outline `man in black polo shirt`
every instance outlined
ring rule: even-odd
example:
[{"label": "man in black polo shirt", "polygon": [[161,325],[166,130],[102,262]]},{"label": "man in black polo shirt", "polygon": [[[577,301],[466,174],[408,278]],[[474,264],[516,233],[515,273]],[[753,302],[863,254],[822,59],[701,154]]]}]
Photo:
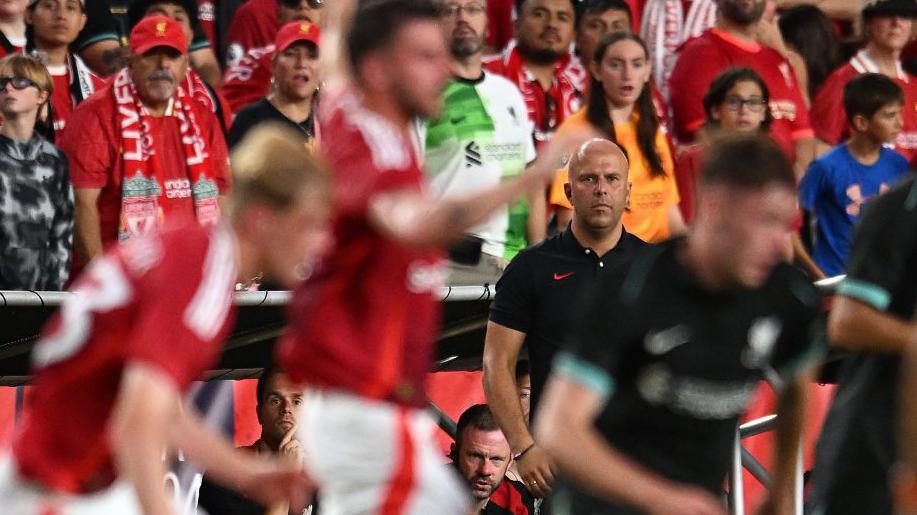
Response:
[{"label": "man in black polo shirt", "polygon": [[[880,515],[894,513],[889,484],[891,470],[898,455],[895,436],[899,423],[897,415],[899,403],[898,388],[901,353],[904,349],[917,347],[917,225],[917,181],[910,179],[873,200],[867,206],[856,232],[846,278],[839,286],[829,318],[828,333],[832,345],[856,352],[842,370],[836,395],[818,444],[810,502],[813,514],[861,514]],[[913,510],[917,504],[913,502],[917,475],[912,468],[903,467],[899,482],[911,485],[911,505],[901,507]],[[912,443],[917,419],[906,410],[904,417]],[[906,401],[909,408],[914,405],[913,390],[906,390],[909,396]],[[905,457],[910,453],[907,445],[903,450]]]},{"label": "man in black polo shirt", "polygon": [[530,434],[520,403],[515,380],[515,370],[521,347],[526,346],[529,355],[531,375],[531,413],[535,414],[553,356],[568,335],[574,301],[586,285],[615,269],[629,264],[637,250],[647,244],[623,230],[621,217],[629,198],[628,162],[620,148],[610,141],[597,139],[584,144],[571,158],[566,193],[574,208],[574,216],[570,226],[560,234],[521,252],[511,263],[498,283],[486,335],[484,354],[484,383],[487,399],[497,421],[510,443],[516,462],[517,471],[528,488],[539,497],[549,494],[552,478],[549,460]]},{"label": "man in black polo shirt", "polygon": [[564,479],[553,496],[554,513],[725,515],[721,495],[737,424],[762,376],[771,369],[786,380],[781,391],[775,465],[771,487],[773,513],[791,513],[794,459],[798,450],[804,407],[803,365],[816,358],[821,347],[812,333],[821,302],[817,291],[804,275],[782,261],[789,228],[797,214],[794,171],[773,141],[744,136],[714,142],[701,171],[696,222],[688,236],[641,250],[630,268],[602,279],[582,305],[573,339],[555,359],[535,426],[536,436],[554,460]]}]

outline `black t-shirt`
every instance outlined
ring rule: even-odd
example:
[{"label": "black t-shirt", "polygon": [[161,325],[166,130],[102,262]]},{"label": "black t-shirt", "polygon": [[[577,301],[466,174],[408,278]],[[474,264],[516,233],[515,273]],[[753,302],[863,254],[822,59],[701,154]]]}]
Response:
[{"label": "black t-shirt", "polygon": [[[895,429],[897,413],[900,357],[896,355],[872,353],[858,353],[848,360],[841,372],[837,391],[818,445],[810,504],[825,514],[891,514],[893,510],[888,488],[888,473],[896,458]],[[856,231],[845,280],[839,285],[838,293],[905,320],[917,320],[917,180],[910,179],[868,203]]]},{"label": "black t-shirt", "polygon": [[[643,250],[623,276],[611,276],[600,283],[582,307],[582,315],[569,346],[556,358],[553,373],[579,383],[607,397],[607,401],[595,426],[614,447],[649,469],[674,481],[694,485],[719,494],[728,468],[737,424],[766,369],[772,368],[787,378],[824,350],[815,331],[821,296],[801,272],[786,264],[777,265],[763,287],[716,294],[705,289],[675,255],[685,240],[678,239]],[[629,509],[591,498],[567,485],[560,485],[554,508],[570,508],[571,513],[634,513]]]},{"label": "black t-shirt", "polygon": [[508,266],[496,286],[496,294],[490,311],[490,322],[527,334],[523,344],[528,351],[531,377],[531,413],[535,413],[554,356],[569,335],[575,305],[583,292],[599,278],[631,263],[638,250],[648,246],[645,242],[625,231],[614,248],[599,258],[594,250],[582,247],[568,227],[565,231],[519,253]]},{"label": "black t-shirt", "polygon": [[311,141],[314,136],[314,114],[300,124],[288,118],[278,110],[266,99],[261,99],[242,109],[235,117],[227,139],[228,145],[230,149],[234,148],[253,127],[261,123],[272,121],[279,121],[289,126],[302,134],[304,141]]}]

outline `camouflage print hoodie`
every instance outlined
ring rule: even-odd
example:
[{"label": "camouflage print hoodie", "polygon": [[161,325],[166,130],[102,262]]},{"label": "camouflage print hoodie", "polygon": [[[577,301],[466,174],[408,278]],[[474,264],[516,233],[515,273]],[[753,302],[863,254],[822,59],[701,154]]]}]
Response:
[{"label": "camouflage print hoodie", "polygon": [[67,158],[56,146],[38,136],[23,142],[15,141],[0,134],[0,290],[61,290],[69,277],[73,227],[73,195]]}]

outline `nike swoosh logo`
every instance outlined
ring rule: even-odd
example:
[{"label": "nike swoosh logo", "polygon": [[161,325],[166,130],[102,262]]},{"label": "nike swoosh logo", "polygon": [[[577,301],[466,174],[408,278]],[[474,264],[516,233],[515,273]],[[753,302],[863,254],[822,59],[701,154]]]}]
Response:
[{"label": "nike swoosh logo", "polygon": [[553,277],[555,281],[559,281],[574,275],[575,272],[572,272],[563,274],[554,273]]}]

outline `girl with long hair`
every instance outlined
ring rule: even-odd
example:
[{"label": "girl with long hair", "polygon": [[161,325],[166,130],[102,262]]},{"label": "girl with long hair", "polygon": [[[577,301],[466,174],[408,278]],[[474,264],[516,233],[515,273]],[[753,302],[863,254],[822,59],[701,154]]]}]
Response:
[{"label": "girl with long hair", "polygon": [[[655,111],[650,81],[651,69],[647,47],[639,37],[631,33],[617,32],[606,36],[601,40],[589,65],[591,76],[590,96],[586,108],[567,119],[557,133],[587,124],[621,147],[629,158],[629,177],[632,187],[629,206],[623,217],[623,224],[627,231],[648,242],[662,241],[685,230],[685,224],[678,208],[679,198],[674,173],[674,164],[670,148]],[[551,202],[557,209],[558,222],[563,225],[570,219],[572,207],[563,192],[563,185],[568,179],[564,171],[555,180],[551,194]]]}]

